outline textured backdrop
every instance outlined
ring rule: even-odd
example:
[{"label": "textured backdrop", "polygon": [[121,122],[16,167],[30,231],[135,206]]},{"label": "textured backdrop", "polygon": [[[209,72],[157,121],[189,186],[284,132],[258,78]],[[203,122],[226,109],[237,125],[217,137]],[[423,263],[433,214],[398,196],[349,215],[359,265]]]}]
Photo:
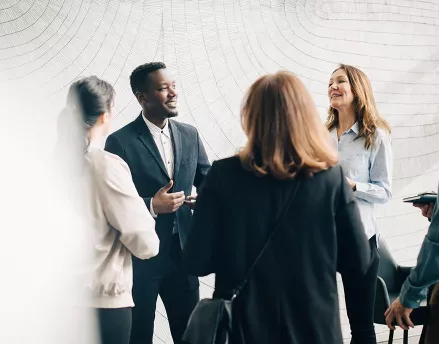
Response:
[{"label": "textured backdrop", "polygon": [[[56,117],[64,103],[68,85],[78,77],[94,74],[106,79],[115,85],[117,93],[116,106],[117,115],[113,130],[123,126],[138,115],[140,108],[129,87],[129,74],[138,65],[152,60],[164,61],[176,74],[179,94],[180,120],[194,125],[199,129],[211,160],[234,154],[244,141],[239,119],[239,109],[243,92],[261,74],[287,68],[299,75],[313,95],[323,121],[328,103],[326,95],[328,78],[338,62],[353,64],[364,70],[372,81],[379,109],[393,127],[394,171],[393,201],[377,210],[381,232],[387,239],[398,261],[407,264],[414,264],[427,224],[416,209],[402,203],[400,198],[414,192],[437,188],[439,173],[439,0],[422,1],[418,0],[284,0],[1,0],[0,5],[0,87],[6,87],[35,105],[35,130],[47,127],[52,134],[44,138],[50,146],[54,142]],[[159,300],[156,321],[156,343],[172,343],[163,306]],[[202,279],[202,294],[210,295],[213,277]],[[345,338],[349,338],[349,328],[341,300],[343,330]],[[388,334],[385,328],[378,327],[382,339]]]}]

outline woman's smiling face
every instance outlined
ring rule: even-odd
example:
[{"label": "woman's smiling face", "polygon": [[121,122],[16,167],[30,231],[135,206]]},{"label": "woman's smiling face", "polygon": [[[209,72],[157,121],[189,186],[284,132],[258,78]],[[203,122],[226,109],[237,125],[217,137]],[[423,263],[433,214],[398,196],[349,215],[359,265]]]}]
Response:
[{"label": "woman's smiling face", "polygon": [[333,73],[329,81],[328,90],[328,95],[330,102],[331,107],[338,110],[345,107],[350,107],[354,100],[354,95],[352,91],[346,71],[342,67]]}]

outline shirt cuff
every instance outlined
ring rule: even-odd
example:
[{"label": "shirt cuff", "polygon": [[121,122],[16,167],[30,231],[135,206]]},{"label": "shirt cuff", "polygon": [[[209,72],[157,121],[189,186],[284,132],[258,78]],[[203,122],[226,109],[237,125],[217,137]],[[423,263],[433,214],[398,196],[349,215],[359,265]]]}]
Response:
[{"label": "shirt cuff", "polygon": [[356,191],[355,189],[354,193],[359,193],[359,194],[363,193],[363,194],[367,192],[369,188],[369,187],[368,183],[359,182],[355,182],[356,184]]},{"label": "shirt cuff", "polygon": [[428,288],[415,288],[410,286],[408,280],[406,280],[402,287],[399,298],[402,305],[408,308],[414,309],[415,308],[419,308],[422,301],[427,298],[428,290]]},{"label": "shirt cuff", "polygon": [[153,202],[153,198],[151,198],[150,205],[150,212],[153,218],[157,218],[157,214],[154,212],[153,205],[152,200]]}]

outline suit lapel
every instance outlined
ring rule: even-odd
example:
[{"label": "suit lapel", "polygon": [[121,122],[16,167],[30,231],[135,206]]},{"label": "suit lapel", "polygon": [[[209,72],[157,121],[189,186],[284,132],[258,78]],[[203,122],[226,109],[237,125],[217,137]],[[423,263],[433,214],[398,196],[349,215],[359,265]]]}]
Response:
[{"label": "suit lapel", "polygon": [[148,128],[141,115],[136,119],[137,125],[137,129],[139,134],[139,138],[141,141],[150,152],[153,157],[156,161],[159,166],[166,176],[169,178],[168,173],[166,169],[163,161],[161,157],[160,153]]},{"label": "suit lapel", "polygon": [[176,123],[172,120],[169,120],[169,125],[171,132],[172,139],[174,148],[174,180],[175,182],[178,174],[181,161],[182,153],[182,147],[181,136],[180,132],[177,127]]}]

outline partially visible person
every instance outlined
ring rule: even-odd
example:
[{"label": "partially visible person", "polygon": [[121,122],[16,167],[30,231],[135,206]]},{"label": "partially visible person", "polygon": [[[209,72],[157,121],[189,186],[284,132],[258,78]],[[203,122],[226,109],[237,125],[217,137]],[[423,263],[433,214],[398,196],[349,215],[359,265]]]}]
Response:
[{"label": "partially visible person", "polygon": [[[214,297],[230,299],[234,290],[242,280],[270,234],[281,213],[286,210],[286,216],[241,293],[233,302],[233,333],[231,343],[333,344],[342,343],[336,275],[337,270],[344,276],[364,274],[369,267],[370,251],[353,193],[346,180],[342,168],[337,165],[337,152],[332,146],[330,137],[321,123],[311,96],[297,76],[285,71],[261,77],[253,84],[246,95],[241,113],[243,129],[249,141],[237,156],[215,161],[199,191],[192,224],[183,254],[184,265],[189,273],[200,276],[216,273]],[[297,187],[297,192],[289,205],[287,201]]]},{"label": "partially visible person", "polygon": [[[94,76],[79,79],[70,86],[66,108],[62,115],[72,117],[63,121],[68,124],[80,121],[82,130],[69,137],[77,139],[77,142],[70,142],[75,153],[81,150],[84,157],[82,167],[83,177],[88,188],[83,205],[88,208],[92,223],[88,224],[93,232],[93,257],[85,283],[88,297],[87,305],[97,310],[100,334],[102,344],[129,344],[131,328],[131,309],[134,305],[132,295],[133,274],[131,253],[141,259],[151,258],[158,254],[159,240],[155,231],[155,222],[135,188],[130,171],[126,163],[119,157],[103,150],[104,137],[108,134],[114,103],[114,90],[110,84]],[[82,169],[77,169],[77,177]]]},{"label": "partially visible person", "polygon": [[434,204],[413,204],[422,210],[422,215],[428,218],[431,222],[426,237],[425,237],[418,257],[417,264],[413,269],[402,286],[400,294],[385,313],[386,317],[386,323],[390,329],[395,329],[394,320],[402,328],[406,330],[410,327],[414,327],[410,315],[414,308],[420,307],[420,301],[426,299],[428,292],[428,288],[433,286],[436,283],[431,294],[429,305],[429,310],[430,314],[425,333],[425,344],[435,344],[439,343],[439,282],[439,242],[439,210],[438,201]]},{"label": "partially visible person", "polygon": [[428,219],[430,222],[432,217],[434,208],[435,207],[435,203],[429,203],[425,204],[419,203],[414,203],[413,206],[419,208],[421,211],[422,215]]},{"label": "partially visible person", "polygon": [[377,246],[378,240],[377,225],[375,215],[375,204],[384,204],[391,198],[392,170],[393,160],[389,125],[379,114],[377,109],[369,79],[362,71],[355,67],[347,65],[340,65],[332,74],[329,81],[328,94],[330,105],[326,125],[339,152],[339,163],[343,168],[347,180],[354,193],[359,209],[365,232],[369,241],[372,263],[366,275],[350,275],[343,279],[347,312],[350,324],[352,337],[351,344],[376,344],[376,336],[374,326],[374,308],[375,292],[379,261]]}]

